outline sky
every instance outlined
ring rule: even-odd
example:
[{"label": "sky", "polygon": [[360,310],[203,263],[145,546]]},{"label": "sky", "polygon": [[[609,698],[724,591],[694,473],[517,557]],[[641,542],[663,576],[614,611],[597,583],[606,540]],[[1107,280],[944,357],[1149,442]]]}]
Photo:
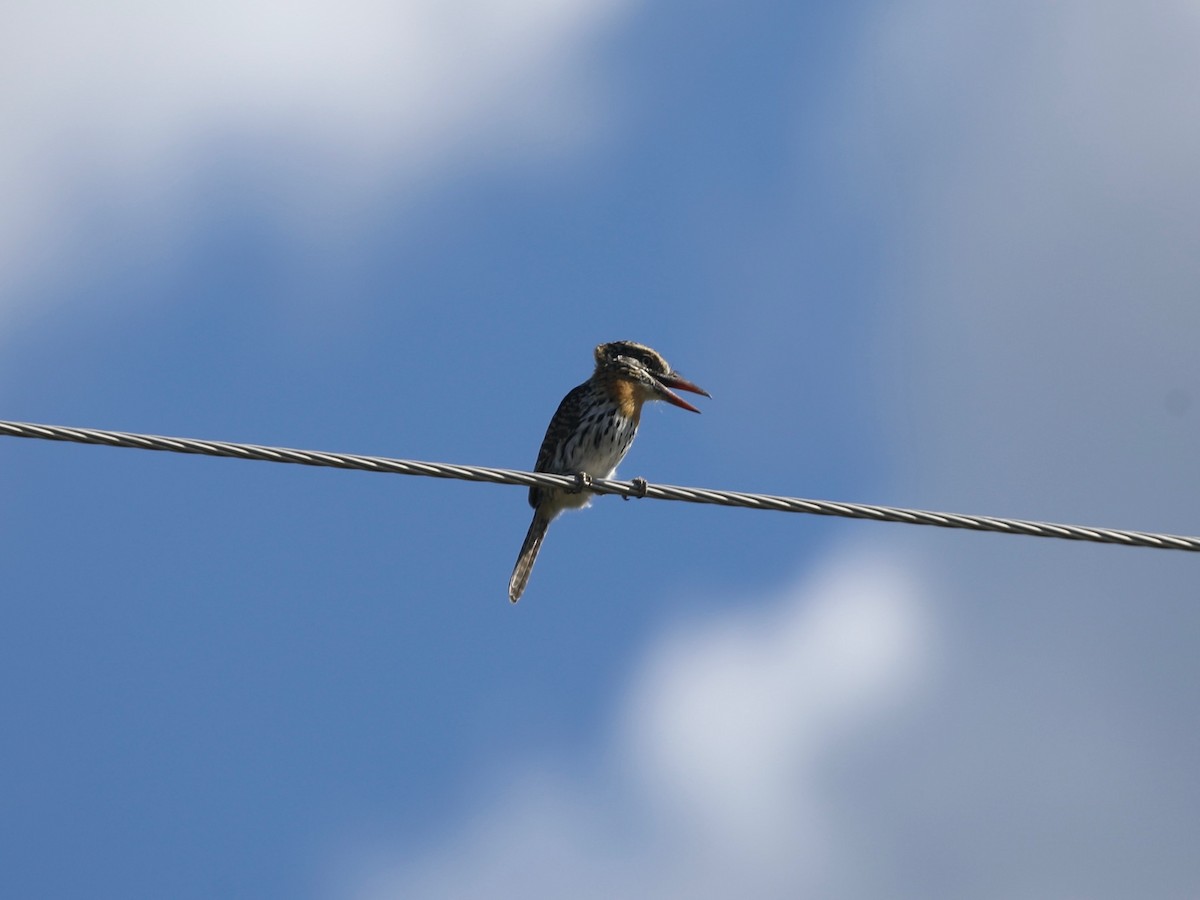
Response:
[{"label": "sky", "polygon": [[[341,3],[82,4],[15,0],[0,11],[0,419],[528,469],[559,398],[588,375],[597,342],[638,339],[712,394],[699,416],[651,406],[620,475],[670,483],[1197,535],[1200,399],[1195,347],[1200,328],[1200,9],[1192,2],[657,2],[645,0],[347,0]],[[509,605],[505,587],[530,514],[520,488],[6,439],[0,442],[4,574],[0,624],[0,891],[4,896],[378,900],[406,897],[857,898],[1194,897],[1199,889],[1200,593],[1193,554],[603,497],[554,523],[521,603]]]}]

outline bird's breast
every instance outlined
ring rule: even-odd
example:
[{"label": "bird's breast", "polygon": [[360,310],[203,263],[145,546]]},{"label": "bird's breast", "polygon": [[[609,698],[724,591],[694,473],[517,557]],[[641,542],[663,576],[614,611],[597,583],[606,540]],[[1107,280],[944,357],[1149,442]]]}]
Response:
[{"label": "bird's breast", "polygon": [[621,404],[605,402],[593,405],[583,411],[577,425],[561,447],[561,456],[555,460],[555,470],[564,473],[584,472],[594,477],[609,477],[627,453],[636,434],[638,423],[636,417],[626,415]]},{"label": "bird's breast", "polygon": [[[613,390],[610,385],[601,385],[591,381],[568,394],[551,422],[535,468],[539,471],[570,475],[584,473],[596,478],[610,478],[628,451],[636,434],[641,403],[632,391]],[[552,515],[563,509],[587,505],[591,497],[587,492],[570,493],[557,489],[540,489],[536,487],[530,489],[530,504],[536,508],[544,508]]]}]

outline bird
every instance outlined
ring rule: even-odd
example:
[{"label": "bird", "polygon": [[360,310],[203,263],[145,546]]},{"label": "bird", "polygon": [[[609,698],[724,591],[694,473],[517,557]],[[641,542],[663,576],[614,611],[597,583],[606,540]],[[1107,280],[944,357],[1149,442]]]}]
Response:
[{"label": "bird", "polygon": [[529,504],[535,510],[509,582],[509,600],[515,604],[522,595],[549,525],[563,510],[588,506],[591,497],[583,490],[585,478],[609,478],[628,452],[637,431],[644,402],[661,400],[698,414],[700,410],[676,394],[672,388],[710,397],[709,393],[676,373],[661,354],[645,345],[630,340],[599,344],[594,351],[595,368],[590,378],[566,394],[551,420],[540,448],[534,470],[538,472],[580,476],[580,486],[575,489],[535,486],[529,489]]}]

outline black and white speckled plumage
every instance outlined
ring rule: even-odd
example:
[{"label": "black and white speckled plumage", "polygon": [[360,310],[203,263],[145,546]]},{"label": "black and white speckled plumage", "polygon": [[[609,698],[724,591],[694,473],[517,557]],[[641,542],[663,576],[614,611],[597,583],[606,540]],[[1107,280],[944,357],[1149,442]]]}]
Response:
[{"label": "black and white speckled plumage", "polygon": [[[662,356],[647,346],[628,341],[600,344],[595,350],[596,367],[591,378],[570,391],[560,403],[548,427],[535,464],[535,471],[562,474],[583,474],[599,478],[610,478],[628,451],[637,432],[642,405],[648,400],[662,399],[698,412],[669,391],[671,385],[698,393],[706,393],[677,375]],[[587,506],[591,496],[585,492],[572,493],[561,489],[534,487],[529,490],[529,502],[535,513],[510,581],[510,598],[514,603],[522,593],[549,523],[565,509]]]},{"label": "black and white speckled plumage", "polygon": [[[636,434],[638,424],[637,408],[634,415],[623,414],[618,400],[605,385],[590,380],[570,391],[560,404],[547,430],[534,467],[534,471],[561,474],[585,473],[591,477],[609,478],[626,454]],[[568,495],[556,490],[533,487],[529,493],[529,504],[536,509],[541,505],[559,503],[569,506],[583,506],[588,498],[585,494]]]}]

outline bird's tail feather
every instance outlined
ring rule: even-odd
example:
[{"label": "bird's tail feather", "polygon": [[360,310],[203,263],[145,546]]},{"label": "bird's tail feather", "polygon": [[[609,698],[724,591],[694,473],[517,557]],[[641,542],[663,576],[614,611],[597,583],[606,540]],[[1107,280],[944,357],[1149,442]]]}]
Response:
[{"label": "bird's tail feather", "polygon": [[516,603],[524,591],[551,519],[540,511],[535,511],[534,516],[522,545],[510,580],[509,597],[511,602]]}]

